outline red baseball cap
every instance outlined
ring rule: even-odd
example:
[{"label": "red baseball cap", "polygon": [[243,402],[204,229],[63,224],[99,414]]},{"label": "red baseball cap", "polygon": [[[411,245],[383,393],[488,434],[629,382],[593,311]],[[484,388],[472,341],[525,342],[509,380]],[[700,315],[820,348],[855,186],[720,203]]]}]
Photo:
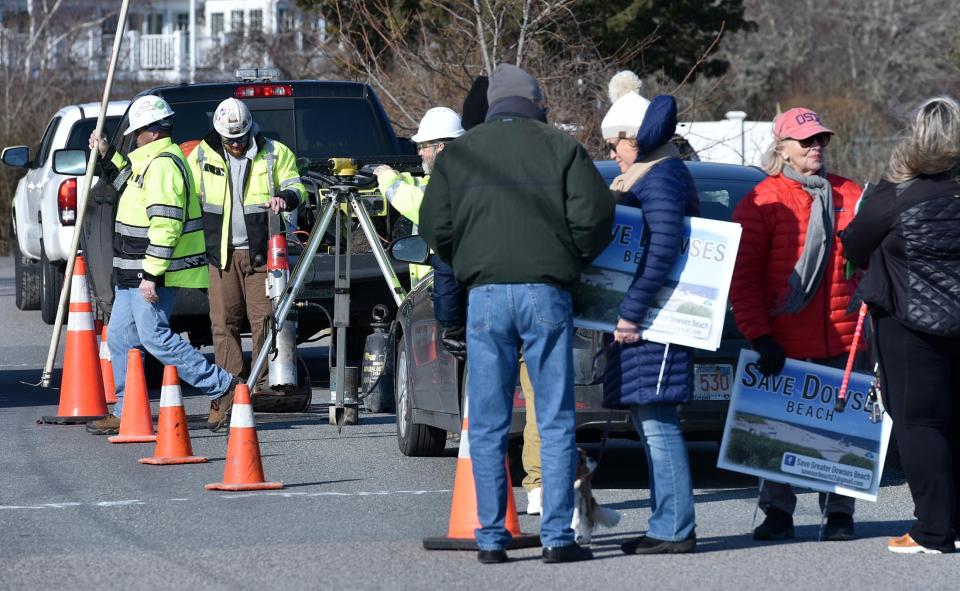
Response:
[{"label": "red baseball cap", "polygon": [[822,125],[819,116],[812,110],[800,107],[795,107],[781,114],[774,120],[774,134],[776,138],[781,139],[789,138],[801,140],[823,133],[834,134],[834,132]]}]

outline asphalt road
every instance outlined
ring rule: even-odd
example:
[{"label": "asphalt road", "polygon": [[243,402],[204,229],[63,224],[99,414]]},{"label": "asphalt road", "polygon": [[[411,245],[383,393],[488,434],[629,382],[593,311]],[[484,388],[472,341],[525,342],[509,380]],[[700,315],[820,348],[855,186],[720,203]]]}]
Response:
[{"label": "asphalt road", "polygon": [[[446,532],[456,456],[452,441],[444,458],[404,458],[397,449],[392,415],[363,415],[361,425],[338,432],[326,422],[325,406],[315,404],[308,414],[257,416],[266,478],[285,482],[283,491],[252,493],[206,492],[202,485],[222,479],[227,433],[213,434],[197,425],[191,431],[194,453],[212,458],[209,464],[164,467],[142,466],[135,460],[153,454],[151,444],[112,445],[78,427],[37,425],[38,416],[54,413],[59,391],[37,387],[51,334],[36,313],[15,310],[12,260],[0,257],[0,589],[198,589],[628,589],[953,589],[956,585],[960,556],[895,556],[885,549],[885,538],[905,532],[913,509],[906,486],[895,481],[881,488],[880,503],[858,502],[857,540],[845,543],[817,543],[819,524],[815,493],[802,492],[796,514],[797,539],[788,543],[756,543],[749,537],[757,492],[755,479],[715,469],[717,446],[710,444],[690,445],[696,490],[698,547],[695,555],[640,557],[622,555],[617,547],[624,539],[643,533],[649,513],[649,490],[642,450],[636,442],[618,441],[608,446],[594,483],[596,498],[622,513],[621,523],[614,530],[598,530],[593,546],[597,559],[587,564],[542,565],[537,549],[514,551],[508,564],[482,567],[471,552],[427,552],[421,548],[421,538]],[[205,398],[188,397],[187,412],[200,415],[208,408]],[[520,515],[524,531],[537,531],[538,517]],[[314,363],[323,363],[323,348],[310,352]],[[526,498],[519,487],[514,490],[521,510]],[[316,390],[315,401],[324,400],[325,391]]]}]

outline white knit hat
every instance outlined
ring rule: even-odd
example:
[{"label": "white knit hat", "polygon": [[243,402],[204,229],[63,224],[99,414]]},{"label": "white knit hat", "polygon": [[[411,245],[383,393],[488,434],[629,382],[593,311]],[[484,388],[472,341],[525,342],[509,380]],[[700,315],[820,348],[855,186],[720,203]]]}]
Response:
[{"label": "white knit hat", "polygon": [[641,82],[638,76],[631,71],[626,70],[618,73],[610,80],[608,89],[612,105],[602,121],[601,130],[604,138],[613,138],[618,137],[635,138],[650,102],[639,94]]}]

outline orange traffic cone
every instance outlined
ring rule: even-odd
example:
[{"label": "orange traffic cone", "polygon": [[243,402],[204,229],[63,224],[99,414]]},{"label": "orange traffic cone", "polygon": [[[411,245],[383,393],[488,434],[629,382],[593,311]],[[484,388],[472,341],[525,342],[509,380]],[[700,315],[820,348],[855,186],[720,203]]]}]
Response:
[{"label": "orange traffic cone", "polygon": [[41,417],[40,423],[79,424],[101,418],[108,413],[105,401],[98,357],[96,335],[92,307],[88,294],[86,266],[83,256],[77,256],[73,276],[71,281],[69,311],[58,415]]},{"label": "orange traffic cone", "polygon": [[204,485],[207,490],[241,491],[278,489],[283,488],[282,482],[265,482],[262,466],[259,446],[248,385],[241,383],[236,386],[234,401],[231,412],[230,427],[223,482]]},{"label": "orange traffic cone", "polygon": [[205,457],[194,456],[189,436],[186,415],[183,404],[178,374],[176,367],[167,365],[164,369],[158,424],[157,443],[153,457],[138,460],[142,464],[161,465],[196,463],[203,463],[209,460]]},{"label": "orange traffic cone", "polygon": [[105,400],[107,404],[114,404],[118,402],[115,390],[115,383],[113,374],[112,365],[108,343],[108,326],[103,324],[102,329],[99,350],[100,367],[102,378]]},{"label": "orange traffic cone", "polygon": [[[427,537],[423,539],[423,547],[428,550],[478,550],[474,530],[481,527],[477,514],[477,501],[468,434],[467,398],[464,397],[464,412],[448,531],[446,536]],[[535,534],[521,533],[508,465],[504,463],[507,474],[507,510],[505,518],[505,527],[513,537],[506,547],[510,549],[533,547],[541,545],[539,535]]]},{"label": "orange traffic cone", "polygon": [[110,443],[132,443],[155,442],[157,437],[154,431],[152,418],[143,366],[143,355],[139,349],[129,349],[128,354],[127,368],[119,434],[108,438]]}]

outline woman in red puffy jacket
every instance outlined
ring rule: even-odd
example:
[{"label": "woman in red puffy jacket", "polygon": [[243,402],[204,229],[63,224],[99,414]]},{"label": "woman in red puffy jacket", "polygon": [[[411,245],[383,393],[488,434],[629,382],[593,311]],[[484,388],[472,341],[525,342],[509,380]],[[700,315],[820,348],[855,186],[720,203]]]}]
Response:
[{"label": "woman in red puffy jacket", "polygon": [[[764,170],[770,175],[737,204],[732,219],[742,225],[742,237],[729,296],[738,328],[760,357],[758,367],[766,375],[780,373],[787,357],[842,368],[851,347],[857,316],[847,312],[855,285],[846,278],[841,246],[836,234],[852,220],[860,189],[853,181],[827,172],[825,166],[826,148],[835,133],[823,125],[815,112],[805,108],[793,108],[779,115],[774,123],[774,141],[764,157]],[[766,514],[764,522],[754,530],[754,540],[779,540],[793,537],[793,514],[797,499],[789,485],[762,480],[759,503]],[[820,503],[827,516],[824,540],[852,540],[854,499],[834,494],[827,497],[821,493]]]}]

